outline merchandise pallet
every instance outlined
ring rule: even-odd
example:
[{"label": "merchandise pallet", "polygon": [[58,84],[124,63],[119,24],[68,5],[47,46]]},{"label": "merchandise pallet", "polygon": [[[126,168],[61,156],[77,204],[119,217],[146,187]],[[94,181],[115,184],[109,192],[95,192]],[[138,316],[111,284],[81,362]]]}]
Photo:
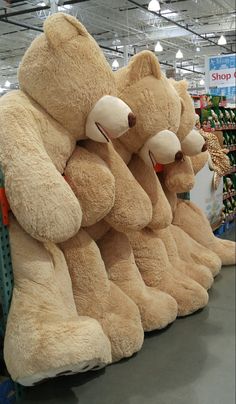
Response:
[{"label": "merchandise pallet", "polygon": [[13,274],[10,249],[9,232],[5,212],[6,214],[5,205],[6,201],[4,199],[4,177],[0,168],[0,298],[2,310],[2,316],[0,320],[0,332],[2,344],[1,345],[1,373],[5,373],[0,375],[0,403],[7,404],[12,404],[19,400],[22,394],[22,389],[20,385],[14,383],[7,374],[3,360],[3,343],[8,314],[10,306],[13,287]]}]

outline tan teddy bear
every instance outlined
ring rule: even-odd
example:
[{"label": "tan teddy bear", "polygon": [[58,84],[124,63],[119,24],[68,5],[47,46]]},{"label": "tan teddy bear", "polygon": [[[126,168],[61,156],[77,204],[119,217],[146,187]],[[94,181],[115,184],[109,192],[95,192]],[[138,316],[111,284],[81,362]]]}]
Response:
[{"label": "tan teddy bear", "polygon": [[[192,130],[195,120],[195,113],[193,103],[188,91],[188,83],[183,80],[178,82],[170,80],[171,83],[177,91],[182,101],[183,108],[181,116],[180,124],[177,135],[181,142],[181,148],[184,154],[184,160],[165,166],[163,171],[160,177],[164,190],[174,213],[177,205],[177,193],[183,193],[191,190],[194,185],[195,177],[191,160],[189,156],[194,159],[197,154],[199,161],[207,158],[208,152],[204,153],[206,146],[204,138],[197,131]],[[177,245],[180,257],[185,261],[191,263],[191,272],[196,263],[207,267],[211,270],[213,277],[219,273],[221,266],[221,262],[215,253],[199,244],[194,240],[185,232],[173,223],[170,229]]]},{"label": "tan teddy bear", "polygon": [[[130,161],[129,168],[148,194],[152,202],[153,208],[153,215],[152,220],[146,228],[138,232],[133,232],[128,234],[133,250],[136,263],[146,284],[168,293],[175,298],[178,304],[178,315],[187,315],[206,305],[209,297],[206,292],[200,285],[178,270],[169,260],[164,242],[161,233],[157,234],[157,229],[168,229],[172,220],[171,210],[152,165],[160,165],[182,160],[183,156],[179,139],[175,135],[180,125],[182,102],[171,84],[161,73],[160,66],[155,56],[150,51],[144,51],[133,57],[128,66],[115,73],[120,97],[134,110],[138,117],[136,126],[114,143],[117,149],[127,163]],[[212,276],[208,268],[198,266],[195,273],[207,289],[213,282]]]},{"label": "tan teddy bear", "polygon": [[[222,240],[218,238],[214,235],[209,222],[207,218],[202,211],[197,205],[190,201],[178,200],[174,214],[173,223],[181,229],[201,245],[201,248],[205,247],[218,256],[223,266],[224,265],[234,265],[236,262],[236,245],[234,241],[226,240]],[[196,158],[191,162],[194,168],[195,174],[201,168]]]},{"label": "tan teddy bear", "polygon": [[[176,205],[174,215],[173,224],[177,225],[182,230],[202,246],[213,252],[215,256],[211,255],[211,260],[208,252],[208,259],[205,260],[206,265],[210,267],[214,276],[218,274],[222,262],[222,265],[234,265],[236,262],[236,246],[235,242],[228,240],[222,240],[214,236],[209,221],[200,208],[197,207],[193,202],[189,201],[177,200],[175,197]],[[173,175],[173,168],[169,174],[169,179],[172,178],[169,182],[169,189],[173,189],[171,182],[173,183],[173,177],[178,178],[179,185],[175,189],[176,192],[187,192],[192,188],[192,184],[190,185],[186,175],[186,168],[180,164],[175,175]],[[199,154],[198,155],[194,149],[194,153],[190,154],[191,158],[191,164],[193,168],[191,175],[193,179],[193,173],[196,174],[205,164],[208,159],[208,155],[206,153],[205,158]],[[185,137],[186,131],[186,117],[179,129],[178,136],[181,140]],[[171,82],[179,90],[179,94],[183,97],[186,92],[183,85],[181,83]],[[198,252],[195,250],[195,260],[201,260],[199,253],[200,249],[198,247]],[[192,102],[188,101],[188,106],[190,106]],[[179,240],[179,246],[183,245]],[[218,256],[218,261],[215,257]]]},{"label": "tan teddy bear", "polygon": [[[109,341],[98,322],[91,318],[79,317],[74,303],[71,282],[63,254],[54,242],[62,242],[75,235],[80,228],[82,213],[79,201],[61,174],[76,145],[76,141],[89,136],[95,140],[107,142],[107,137],[120,135],[133,125],[135,118],[128,106],[116,97],[116,87],[112,72],[103,54],[96,43],[86,30],[75,18],[59,13],[48,18],[44,25],[44,33],[35,39],[22,60],[19,70],[20,90],[11,92],[0,99],[0,161],[5,177],[6,194],[13,214],[9,226],[14,278],[14,288],[5,337],[4,354],[8,370],[14,380],[25,385],[31,385],[50,377],[82,371],[103,366],[111,361],[111,347]],[[110,181],[114,189],[113,177]],[[109,198],[113,198],[108,190]]]},{"label": "tan teddy bear", "polygon": [[[165,327],[177,317],[177,305],[175,300],[167,294],[146,286],[137,268],[129,241],[123,231],[136,231],[146,226],[151,221],[152,211],[150,200],[131,174],[126,165],[111,144],[104,145],[86,141],[83,145],[86,156],[86,163],[80,159],[80,152],[75,151],[68,163],[65,172],[66,179],[81,202],[83,198],[83,187],[80,186],[83,180],[88,181],[91,191],[90,195],[91,203],[89,201],[89,190],[86,195],[87,206],[82,201],[81,205],[85,207],[85,217],[92,217],[88,212],[94,205],[98,207],[97,198],[102,198],[106,205],[106,195],[100,191],[96,196],[97,183],[92,184],[94,176],[88,178],[89,174],[83,177],[84,168],[89,164],[91,172],[95,170],[94,161],[100,161],[101,167],[107,167],[115,180],[115,198],[114,203],[109,212],[104,216],[101,222],[99,214],[92,226],[87,227],[84,220],[84,228],[73,238],[60,245],[66,258],[71,277],[75,301],[78,312],[96,318],[102,326],[111,343],[113,361],[129,356],[140,349],[142,342],[138,321],[139,315],[134,323],[134,310],[137,304],[141,317],[143,329],[149,331]],[[106,186],[105,170],[98,179],[100,187]]]}]

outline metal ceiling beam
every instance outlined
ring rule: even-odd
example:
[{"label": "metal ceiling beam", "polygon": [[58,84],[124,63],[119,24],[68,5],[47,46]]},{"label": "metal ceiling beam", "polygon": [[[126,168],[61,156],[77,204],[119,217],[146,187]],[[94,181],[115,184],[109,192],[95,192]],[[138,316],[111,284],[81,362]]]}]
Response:
[{"label": "metal ceiling beam", "polygon": [[229,52],[230,52],[231,54],[232,50],[226,46],[222,45],[219,45],[212,40],[208,38],[207,38],[202,35],[191,29],[186,25],[183,25],[167,17],[159,12],[150,11],[146,6],[141,5],[135,1],[133,0],[127,0],[131,3],[135,5],[139,8],[145,10],[146,12],[156,16],[165,20],[177,26],[182,29],[191,33],[210,43],[211,43],[215,46],[218,46],[225,49]]},{"label": "metal ceiling beam", "polygon": [[[170,67],[187,71],[193,73],[197,74],[204,75],[204,73],[199,71],[194,70],[179,66],[175,66],[169,63],[165,62],[163,62],[159,61],[160,64],[163,65]],[[123,56],[124,56],[124,52],[108,47],[104,46],[100,46],[102,49],[110,51],[114,53],[119,54]],[[129,56],[133,56],[134,54],[129,53]],[[154,51],[153,53],[155,53]]]},{"label": "metal ceiling beam", "polygon": [[[7,18],[16,16],[26,14],[33,12],[39,11],[48,10],[52,7],[48,6],[40,6],[38,7],[30,8],[13,12],[7,13],[7,8],[4,9],[4,13],[0,14],[0,21]],[[68,5],[80,3],[90,1],[88,0],[66,0],[63,5]]]},{"label": "metal ceiling beam", "polygon": [[[8,23],[14,25],[26,28],[32,30],[36,31],[43,32],[43,29],[26,24],[20,23],[16,21],[7,19],[3,19],[2,22]],[[161,62],[159,61],[160,64],[170,67],[174,68],[178,68],[189,72],[198,74],[203,75],[204,75],[204,73],[194,70],[179,66],[175,67],[175,66],[166,62]],[[124,52],[105,46],[100,45],[100,48],[111,52],[114,53],[124,56]],[[133,56],[133,54],[129,53],[129,56]]]},{"label": "metal ceiling beam", "polygon": [[14,20],[10,19],[2,19],[1,21],[6,23],[21,27],[31,30],[37,31],[39,32],[43,32],[43,29],[30,25],[18,22]]}]

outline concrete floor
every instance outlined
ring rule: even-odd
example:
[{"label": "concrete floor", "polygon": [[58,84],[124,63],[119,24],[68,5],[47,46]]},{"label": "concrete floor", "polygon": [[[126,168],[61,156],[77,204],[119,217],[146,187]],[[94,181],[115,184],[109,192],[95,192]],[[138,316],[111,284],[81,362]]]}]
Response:
[{"label": "concrete floor", "polygon": [[[23,403],[28,404],[126,404],[235,404],[235,271],[233,267],[225,267],[216,280],[213,288],[210,292],[210,302],[208,307],[202,311],[190,317],[178,320],[171,326],[163,332],[155,332],[146,336],[143,348],[135,357],[111,366],[99,372],[92,372],[53,380],[33,388],[27,389]],[[235,231],[231,230],[226,236],[233,239]]]}]

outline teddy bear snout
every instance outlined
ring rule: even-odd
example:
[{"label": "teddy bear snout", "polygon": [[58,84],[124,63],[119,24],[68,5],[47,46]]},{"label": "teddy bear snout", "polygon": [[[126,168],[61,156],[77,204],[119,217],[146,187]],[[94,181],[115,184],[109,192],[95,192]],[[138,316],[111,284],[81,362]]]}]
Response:
[{"label": "teddy bear snout", "polygon": [[175,161],[181,161],[183,158],[184,157],[182,151],[178,151],[175,155]]},{"label": "teddy bear snout", "polygon": [[131,128],[135,126],[136,122],[136,117],[131,111],[128,115],[128,120],[129,128]]},{"label": "teddy bear snout", "polygon": [[205,142],[201,150],[203,152],[207,151],[208,148],[207,143],[208,142]]}]

